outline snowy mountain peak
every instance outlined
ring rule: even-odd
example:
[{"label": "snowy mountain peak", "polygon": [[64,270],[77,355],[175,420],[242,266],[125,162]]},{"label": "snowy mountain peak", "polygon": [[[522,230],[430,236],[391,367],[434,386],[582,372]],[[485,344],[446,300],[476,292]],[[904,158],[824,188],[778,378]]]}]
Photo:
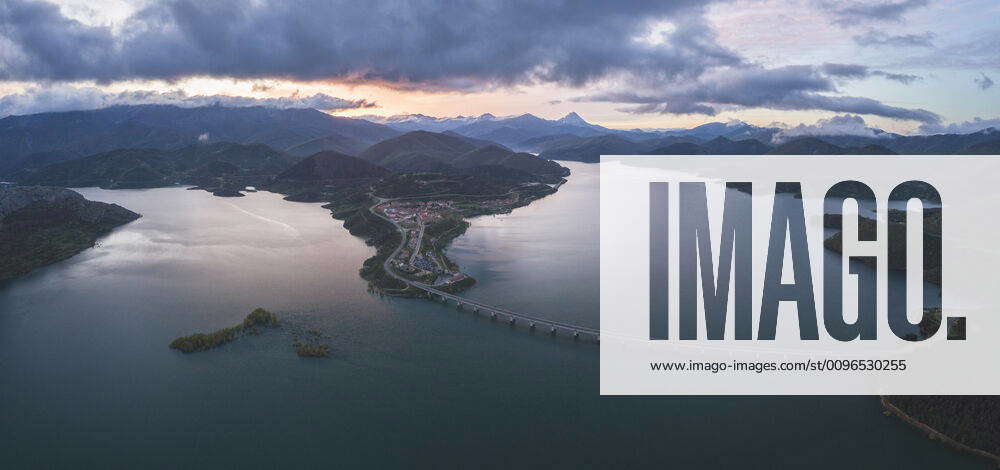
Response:
[{"label": "snowy mountain peak", "polygon": [[580,115],[575,112],[571,112],[558,120],[559,123],[571,125],[584,126],[590,126],[590,123],[586,122]]}]

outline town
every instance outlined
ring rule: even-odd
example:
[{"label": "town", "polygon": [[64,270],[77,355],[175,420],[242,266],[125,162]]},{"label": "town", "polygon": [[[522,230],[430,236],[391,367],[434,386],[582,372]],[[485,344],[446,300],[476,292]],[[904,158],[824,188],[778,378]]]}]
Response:
[{"label": "town", "polygon": [[506,212],[518,205],[520,199],[516,192],[506,197],[479,201],[471,201],[464,199],[446,199],[425,201],[415,200],[395,200],[383,202],[375,206],[372,210],[394,224],[404,235],[403,241],[386,265],[404,277],[438,286],[451,286],[470,278],[443,254],[442,250],[449,240],[462,233],[468,224],[461,219],[473,215]]}]

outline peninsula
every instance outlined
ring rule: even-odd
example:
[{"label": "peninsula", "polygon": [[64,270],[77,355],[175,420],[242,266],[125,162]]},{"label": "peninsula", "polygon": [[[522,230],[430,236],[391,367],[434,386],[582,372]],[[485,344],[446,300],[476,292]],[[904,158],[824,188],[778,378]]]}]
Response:
[{"label": "peninsula", "polygon": [[333,217],[344,221],[344,227],[376,248],[376,254],[365,262],[359,272],[373,290],[392,295],[422,296],[424,292],[410,288],[410,282],[421,282],[447,292],[456,292],[474,285],[476,281],[446,256],[445,249],[452,240],[463,233],[469,225],[466,218],[482,215],[505,213],[557,191],[570,171],[557,163],[526,154],[518,154],[494,145],[478,147],[456,136],[426,132],[413,132],[375,145],[356,157],[332,151],[320,152],[291,167],[262,189],[285,194],[288,201],[325,202]]},{"label": "peninsula", "polygon": [[69,258],[88,248],[93,247],[98,239],[116,227],[137,220],[141,216],[118,205],[87,200],[78,193],[67,189],[52,187],[0,185],[0,281],[25,274],[37,268]]}]

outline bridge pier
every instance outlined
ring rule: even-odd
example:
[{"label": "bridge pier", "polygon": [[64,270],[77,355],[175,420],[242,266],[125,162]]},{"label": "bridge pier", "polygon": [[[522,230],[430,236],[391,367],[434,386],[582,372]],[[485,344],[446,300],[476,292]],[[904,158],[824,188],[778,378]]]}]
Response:
[{"label": "bridge pier", "polygon": [[480,312],[489,314],[491,321],[497,321],[500,316],[507,316],[506,321],[512,328],[517,325],[518,320],[523,320],[531,332],[537,331],[541,326],[548,325],[548,334],[553,337],[557,336],[560,328],[570,334],[574,341],[581,340],[581,336],[588,338],[592,336],[596,342],[600,343],[600,332],[594,329],[576,326],[559,322],[550,322],[538,319],[528,315],[524,315],[502,308],[496,308],[438,290],[428,285],[417,283],[412,284],[427,293],[429,299],[440,298],[441,302],[447,305],[451,301],[455,302],[457,311],[470,310],[473,314],[478,316]]}]

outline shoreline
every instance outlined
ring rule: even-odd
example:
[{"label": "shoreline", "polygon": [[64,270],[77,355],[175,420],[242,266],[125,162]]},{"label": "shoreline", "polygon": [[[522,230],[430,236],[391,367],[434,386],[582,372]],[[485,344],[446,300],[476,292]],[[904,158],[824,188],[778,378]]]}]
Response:
[{"label": "shoreline", "polygon": [[1000,457],[987,451],[969,446],[958,441],[911,416],[890,402],[885,395],[880,395],[879,398],[882,405],[890,415],[897,417],[905,423],[927,433],[931,440],[939,440],[947,446],[959,451],[968,453],[993,461],[995,464],[1000,465]]},{"label": "shoreline", "polygon": [[66,188],[39,186],[19,187],[21,186],[0,186],[0,281],[13,280],[39,269],[74,257],[98,245],[103,238],[118,228],[139,219],[142,215],[118,205],[89,200],[77,192]]},{"label": "shoreline", "polygon": [[[409,196],[394,198],[386,198],[371,194],[369,195],[375,201],[364,210],[390,225],[399,233],[400,241],[380,265],[383,272],[392,278],[404,283],[405,287],[398,289],[387,289],[375,286],[381,294],[399,297],[409,297],[430,298],[427,294],[421,290],[416,294],[411,291],[413,281],[399,274],[390,266],[390,262],[400,250],[404,249],[407,242],[406,230],[398,224],[376,211],[376,207],[383,203],[397,200],[420,199],[433,199],[448,196],[455,196],[479,198],[507,196],[513,194],[520,194],[517,187],[501,195],[464,195],[448,194]],[[461,231],[453,236],[449,236],[443,245],[434,250],[443,258],[445,263],[453,264],[444,253],[448,246],[457,238],[463,234],[470,224],[467,220],[482,216],[513,212],[514,209],[527,206],[533,202],[556,193],[561,185],[567,181],[564,177],[556,186],[550,186],[551,191],[537,197],[530,197],[525,200],[519,196],[515,204],[502,210],[496,211],[488,211],[461,215]],[[452,285],[442,286],[441,289],[452,293],[457,293],[475,285],[476,279],[468,275],[464,280]],[[369,260],[379,257],[378,253]],[[373,287],[370,280],[369,289]],[[365,238],[367,244],[369,239]]]}]

